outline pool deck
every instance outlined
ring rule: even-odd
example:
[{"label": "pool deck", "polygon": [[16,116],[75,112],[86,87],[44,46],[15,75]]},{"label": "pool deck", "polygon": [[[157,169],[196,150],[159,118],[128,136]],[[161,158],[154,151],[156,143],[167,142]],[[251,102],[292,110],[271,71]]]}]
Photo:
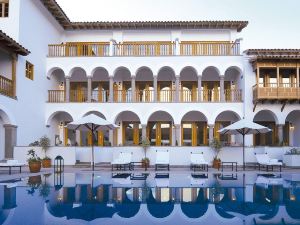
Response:
[{"label": "pool deck", "polygon": [[[96,166],[94,173],[112,173],[110,172],[118,173],[148,173],[152,174],[159,173],[169,173],[170,175],[174,174],[181,173],[189,174],[194,172],[188,167],[170,167],[170,171],[165,170],[157,171],[154,170],[154,167],[151,167],[146,171],[142,168],[137,167],[133,170],[129,171],[129,170],[124,171],[122,170],[118,170],[111,171],[111,166]],[[3,181],[13,179],[25,178],[30,176],[34,176],[43,174],[52,173],[54,172],[54,168],[42,168],[40,173],[30,173],[28,166],[23,166],[20,174],[18,169],[12,169],[12,173],[10,176],[7,169],[3,168],[0,169],[0,181]],[[200,173],[211,174],[222,173],[227,174],[225,173],[236,174],[254,174],[261,173],[280,174],[278,167],[272,171],[269,170],[267,173],[265,169],[259,171],[257,168],[256,170],[252,167],[246,168],[244,172],[242,167],[238,167],[238,171],[232,171],[231,168],[226,168],[223,172],[219,170],[209,167],[208,172],[204,171],[196,171]],[[87,166],[65,166],[64,173],[93,173],[91,167]],[[281,174],[300,174],[300,168],[290,168],[284,167],[282,170]]]}]

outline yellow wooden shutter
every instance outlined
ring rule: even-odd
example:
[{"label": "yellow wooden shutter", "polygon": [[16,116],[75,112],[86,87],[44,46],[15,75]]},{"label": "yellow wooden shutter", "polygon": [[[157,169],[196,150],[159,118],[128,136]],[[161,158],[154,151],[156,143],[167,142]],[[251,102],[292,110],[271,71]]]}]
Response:
[{"label": "yellow wooden shutter", "polygon": [[133,128],[133,143],[134,145],[138,145],[139,143],[139,125],[138,123],[134,123]]},{"label": "yellow wooden shutter", "polygon": [[125,141],[126,129],[127,124],[124,122],[122,122],[122,145],[124,146],[125,145]]},{"label": "yellow wooden shutter", "polygon": [[219,99],[218,83],[219,82],[214,82],[214,102],[218,101]]},{"label": "yellow wooden shutter", "polygon": [[203,101],[208,101],[208,95],[209,97],[208,92],[208,83],[207,82],[203,82]]},{"label": "yellow wooden shutter", "polygon": [[113,93],[114,98],[114,102],[118,102],[118,84],[116,83],[114,83],[113,87],[114,95]]},{"label": "yellow wooden shutter", "polygon": [[99,83],[98,88],[98,102],[103,102],[103,98],[102,93],[103,95],[102,90],[102,85],[103,84]]},{"label": "yellow wooden shutter", "polygon": [[161,146],[161,122],[157,122],[156,125],[156,144],[157,146]]},{"label": "yellow wooden shutter", "polygon": [[194,121],[192,124],[192,146],[197,146],[197,125]]},{"label": "yellow wooden shutter", "polygon": [[93,140],[92,136],[92,132],[90,131],[88,131],[87,136],[88,142],[88,146],[92,146],[92,138]]},{"label": "yellow wooden shutter", "polygon": [[159,103],[161,100],[161,92],[160,83],[158,83],[157,86],[157,99]]},{"label": "yellow wooden shutter", "polygon": [[64,127],[64,146],[67,146],[68,144],[68,128]]},{"label": "yellow wooden shutter", "polygon": [[194,83],[193,82],[192,89],[192,93],[191,100],[192,102],[196,102],[197,98],[197,85]]},{"label": "yellow wooden shutter", "polygon": [[104,136],[103,131],[98,131],[98,146],[104,146]]},{"label": "yellow wooden shutter", "polygon": [[207,131],[207,123],[205,122],[203,126],[203,144],[206,145],[208,144]]},{"label": "yellow wooden shutter", "polygon": [[214,137],[219,140],[220,140],[220,136],[219,132],[217,132],[220,128],[220,122],[215,122],[214,133]]}]

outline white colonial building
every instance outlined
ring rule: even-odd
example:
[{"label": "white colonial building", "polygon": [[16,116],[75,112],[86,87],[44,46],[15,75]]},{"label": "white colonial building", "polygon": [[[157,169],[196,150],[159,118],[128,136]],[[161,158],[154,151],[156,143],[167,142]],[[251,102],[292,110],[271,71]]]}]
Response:
[{"label": "white colonial building", "polygon": [[25,160],[29,144],[45,134],[50,137],[53,146],[50,150],[50,155],[63,155],[68,164],[90,161],[89,147],[92,143],[92,134],[69,130],[64,126],[70,122],[92,113],[119,125],[117,130],[109,132],[98,132],[94,145],[100,146],[95,150],[97,162],[109,162],[115,153],[121,151],[132,151],[135,161],[140,161],[144,154],[140,145],[142,138],[147,137],[152,145],[147,154],[152,160],[156,149],[170,149],[172,165],[184,165],[189,163],[189,154],[193,151],[202,151],[209,160],[215,155],[209,144],[215,138],[220,139],[225,147],[220,156],[225,160],[241,161],[241,137],[233,135],[219,135],[218,130],[242,118],[248,119],[271,128],[273,132],[246,137],[247,161],[254,161],[254,152],[266,151],[281,158],[285,151],[300,144],[300,100],[299,77],[300,57],[299,50],[253,49],[242,51],[240,47],[241,33],[248,23],[247,21],[171,21],[127,22],[71,22],[55,0],[0,0],[0,76],[0,158],[13,157]]}]

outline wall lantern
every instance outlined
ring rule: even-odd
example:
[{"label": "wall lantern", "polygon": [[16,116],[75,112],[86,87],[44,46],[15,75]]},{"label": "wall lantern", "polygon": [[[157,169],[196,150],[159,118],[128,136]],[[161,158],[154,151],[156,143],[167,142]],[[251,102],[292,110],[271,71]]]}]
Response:
[{"label": "wall lantern", "polygon": [[64,172],[64,160],[62,156],[59,155],[55,157],[54,162],[54,173],[60,173]]},{"label": "wall lantern", "polygon": [[64,122],[62,120],[59,124],[59,128],[62,129],[64,128]]},{"label": "wall lantern", "polygon": [[295,127],[294,126],[291,122],[290,125],[290,129],[293,130],[294,130]]}]

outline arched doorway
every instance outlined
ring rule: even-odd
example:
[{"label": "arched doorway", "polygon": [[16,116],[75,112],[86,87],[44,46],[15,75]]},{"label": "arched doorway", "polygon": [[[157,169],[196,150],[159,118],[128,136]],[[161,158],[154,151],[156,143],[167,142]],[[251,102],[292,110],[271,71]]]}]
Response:
[{"label": "arched doorway", "polygon": [[202,74],[202,98],[204,102],[219,102],[220,100],[220,82],[219,73],[216,67],[209,67],[205,69]]},{"label": "arched doorway", "polygon": [[140,137],[142,136],[142,129],[139,117],[134,112],[128,111],[123,111],[118,115],[116,119],[116,124],[120,125],[121,135],[121,141],[116,141],[124,146],[128,146],[139,145],[140,141]]},{"label": "arched doorway", "polygon": [[73,68],[70,73],[71,74],[70,83],[70,102],[85,102],[88,100],[87,85],[87,78],[86,73],[82,68],[78,67],[74,68]]},{"label": "arched doorway", "polygon": [[172,134],[172,130],[174,122],[172,116],[168,113],[164,111],[159,111],[155,112],[149,117],[147,127],[147,137],[150,141],[151,146],[152,145],[159,146],[171,146],[173,141]]},{"label": "arched doorway", "polygon": [[52,145],[57,146],[74,146],[79,145],[81,144],[77,142],[76,137],[75,131],[69,129],[65,127],[68,123],[73,121],[73,120],[72,116],[68,113],[63,111],[60,111],[53,113],[48,120],[48,126],[49,124],[51,130],[50,133],[55,135],[54,136],[54,137],[49,139],[53,141]]},{"label": "arched doorway", "polygon": [[215,120],[214,131],[214,138],[220,140],[223,146],[229,146],[232,144],[240,143],[242,142],[238,139],[241,138],[238,136],[226,134],[220,134],[218,131],[223,128],[230,125],[231,124],[240,120],[240,116],[236,113],[232,111],[223,111],[217,116]]},{"label": "arched doorway", "polygon": [[175,99],[175,73],[172,68],[168,67],[164,67],[160,69],[157,76],[157,98],[158,102],[173,102]]},{"label": "arched doorway", "polygon": [[254,117],[253,122],[257,123],[263,126],[265,126],[271,129],[273,131],[263,134],[257,134],[253,135],[254,141],[253,139],[254,146],[271,146],[279,143],[276,123],[277,119],[276,115],[272,112],[268,110],[260,110]]},{"label": "arched doorway", "polygon": [[207,119],[204,114],[198,111],[193,111],[186,113],[183,117],[181,123],[181,145],[184,146],[195,146],[208,145],[208,136]]},{"label": "arched doorway", "polygon": [[140,68],[139,68],[136,74],[136,101],[139,102],[153,102],[154,100],[154,98],[153,75],[152,71],[147,67],[142,67]]},{"label": "arched doorway", "polygon": [[286,118],[284,127],[283,128],[283,144],[286,145],[298,147],[300,146],[300,138],[299,140],[300,134],[300,110],[294,110],[289,113]]},{"label": "arched doorway", "polygon": [[92,96],[91,101],[94,102],[108,102],[109,90],[109,75],[106,69],[101,67],[95,68],[92,74]]},{"label": "arched doorway", "polygon": [[114,92],[113,97],[114,95],[114,102],[130,102],[132,101],[131,84],[131,75],[130,71],[126,68],[124,67],[120,67],[119,69],[118,67],[114,75],[114,84],[113,88]]},{"label": "arched doorway", "polygon": [[198,79],[196,70],[192,67],[186,67],[181,71],[180,76],[180,92],[179,99],[180,97],[180,102],[196,102],[198,99]]}]

